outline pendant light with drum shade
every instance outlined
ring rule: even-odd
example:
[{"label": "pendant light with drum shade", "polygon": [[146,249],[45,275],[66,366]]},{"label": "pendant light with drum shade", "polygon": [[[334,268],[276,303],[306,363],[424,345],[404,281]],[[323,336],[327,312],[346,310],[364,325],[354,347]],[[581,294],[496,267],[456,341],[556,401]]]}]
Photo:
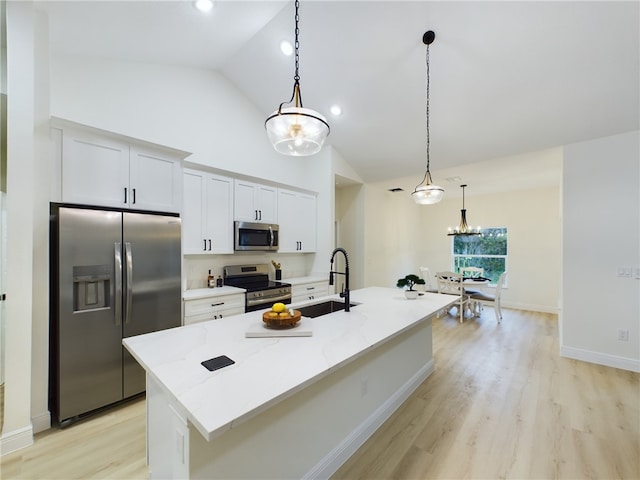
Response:
[{"label": "pendant light with drum shade", "polygon": [[[294,45],[295,61],[295,70],[293,92],[290,100],[279,105],[278,109],[269,116],[265,122],[268,137],[277,152],[285,155],[298,156],[308,156],[319,152],[330,130],[328,123],[322,115],[313,110],[304,108],[300,88],[299,63],[299,0],[295,0],[295,41]],[[294,106],[283,108],[283,105],[293,103]]]},{"label": "pendant light with drum shade", "polygon": [[416,204],[425,205],[438,203],[442,200],[444,193],[444,189],[438,186],[433,184],[429,168],[430,164],[430,108],[430,67],[429,48],[435,37],[434,31],[427,31],[423,36],[423,42],[426,46],[426,109],[427,131],[427,142],[426,147],[427,161],[426,172],[421,182],[415,188],[411,195]]}]

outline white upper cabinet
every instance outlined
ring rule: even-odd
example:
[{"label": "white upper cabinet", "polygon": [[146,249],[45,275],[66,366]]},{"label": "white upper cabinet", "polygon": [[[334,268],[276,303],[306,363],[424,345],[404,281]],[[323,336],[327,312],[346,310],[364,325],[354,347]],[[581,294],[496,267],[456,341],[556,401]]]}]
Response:
[{"label": "white upper cabinet", "polygon": [[137,209],[170,212],[179,212],[181,207],[182,189],[181,175],[182,171],[180,160],[146,149],[131,145],[129,159],[129,185],[131,190],[129,200],[129,207]]},{"label": "white upper cabinet", "polygon": [[240,221],[266,223],[277,223],[278,216],[277,203],[277,188],[246,181],[235,179],[234,219]]},{"label": "white upper cabinet", "polygon": [[197,170],[185,169],[183,174],[184,188],[184,203],[182,215],[183,247],[183,254],[220,254],[233,253],[233,206],[234,186],[233,179]]},{"label": "white upper cabinet", "polygon": [[66,203],[73,203],[102,206],[127,207],[129,202],[125,190],[129,184],[129,144],[109,138],[100,137],[89,133],[64,130],[62,148],[62,201]]},{"label": "white upper cabinet", "polygon": [[132,142],[127,139],[120,139],[112,135],[103,135],[87,130],[62,128],[62,201],[68,203],[178,213],[181,207],[182,196],[181,165],[181,158],[162,149]]},{"label": "white upper cabinet", "polygon": [[304,193],[292,191],[284,189],[278,189],[278,202],[279,236],[280,246],[278,251],[281,253],[304,253],[316,251],[316,223],[317,219],[316,204],[316,196]]}]

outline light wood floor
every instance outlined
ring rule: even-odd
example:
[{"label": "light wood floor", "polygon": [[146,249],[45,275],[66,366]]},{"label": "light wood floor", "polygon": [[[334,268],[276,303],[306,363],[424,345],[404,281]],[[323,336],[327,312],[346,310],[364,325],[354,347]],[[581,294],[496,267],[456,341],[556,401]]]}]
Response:
[{"label": "light wood floor", "polygon": [[[640,479],[640,374],[559,358],[556,316],[505,309],[502,325],[496,325],[492,309],[487,307],[481,319],[467,320],[461,326],[453,315],[434,320],[435,372],[381,428],[332,478],[336,480],[502,478],[527,479],[587,479]],[[104,478],[123,479],[146,479],[148,474],[145,464],[145,407],[142,399],[63,430],[51,430],[37,435],[35,446],[3,456],[0,477],[4,479]]]}]

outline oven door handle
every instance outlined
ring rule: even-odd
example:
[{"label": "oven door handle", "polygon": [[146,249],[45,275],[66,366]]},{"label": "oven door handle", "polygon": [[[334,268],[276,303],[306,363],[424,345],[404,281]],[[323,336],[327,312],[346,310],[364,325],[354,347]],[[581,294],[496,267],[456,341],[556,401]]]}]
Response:
[{"label": "oven door handle", "polygon": [[290,293],[277,296],[265,298],[263,297],[253,300],[247,300],[247,306],[252,306],[264,304],[266,305],[272,303],[284,300],[288,300],[291,301],[291,294]]}]

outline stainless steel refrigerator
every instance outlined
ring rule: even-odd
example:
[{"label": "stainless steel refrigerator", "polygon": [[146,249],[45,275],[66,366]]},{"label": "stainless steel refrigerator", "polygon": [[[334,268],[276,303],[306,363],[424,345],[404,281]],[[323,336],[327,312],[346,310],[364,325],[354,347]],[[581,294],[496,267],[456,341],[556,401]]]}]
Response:
[{"label": "stainless steel refrigerator", "polygon": [[178,216],[76,207],[52,204],[50,230],[51,259],[49,405],[54,421],[63,426],[91,412],[145,391],[145,372],[122,346],[122,338],[178,326],[181,322],[181,228]]}]

